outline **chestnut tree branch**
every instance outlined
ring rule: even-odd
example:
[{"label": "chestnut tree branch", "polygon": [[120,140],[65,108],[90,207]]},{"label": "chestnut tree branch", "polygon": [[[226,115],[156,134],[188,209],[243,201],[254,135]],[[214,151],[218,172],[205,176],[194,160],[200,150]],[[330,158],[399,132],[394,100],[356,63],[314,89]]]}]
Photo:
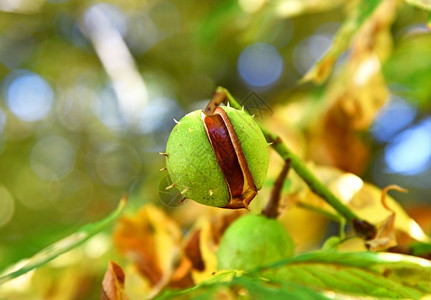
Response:
[{"label": "chestnut tree branch", "polygon": [[[271,132],[261,125],[259,125],[266,139],[271,145],[271,146],[285,161],[290,160],[290,165],[295,171],[305,182],[314,193],[319,196],[330,205],[343,217],[350,223],[364,223],[364,228],[355,228],[357,233],[358,234],[363,237],[368,236],[370,228],[374,226],[365,221],[360,219],[353,211],[344,204],[320,181],[317,178],[306,166],[299,157],[294,154],[286,145],[277,134]],[[229,92],[228,90],[222,87],[218,87],[215,92],[215,96],[219,101],[221,93],[226,95],[223,98],[229,102],[231,107],[238,109],[242,109],[242,107]]]},{"label": "chestnut tree branch", "polygon": [[282,189],[286,178],[290,168],[290,160],[286,160],[284,165],[281,171],[274,184],[269,201],[265,208],[262,212],[262,214],[269,218],[277,218],[279,214],[279,207]]}]

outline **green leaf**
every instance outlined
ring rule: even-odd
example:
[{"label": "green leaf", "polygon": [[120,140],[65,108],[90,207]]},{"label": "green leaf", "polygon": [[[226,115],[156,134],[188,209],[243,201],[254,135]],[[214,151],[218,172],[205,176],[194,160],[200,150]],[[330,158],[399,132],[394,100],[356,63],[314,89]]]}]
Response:
[{"label": "green leaf", "polygon": [[218,36],[223,35],[227,23],[235,24],[235,19],[241,11],[237,1],[222,1],[216,2],[213,8],[209,13],[208,17],[203,21],[200,27],[200,30],[197,31],[198,39],[204,44],[212,44],[216,41]]},{"label": "green leaf", "polygon": [[373,13],[381,2],[383,0],[361,0],[359,3],[346,19],[337,33],[335,37],[332,45],[328,52],[324,55],[322,59],[315,64],[304,76],[301,80],[302,83],[312,81],[319,84],[325,81],[331,72],[334,65],[337,59],[350,45],[351,40],[355,34],[363,24]]},{"label": "green leaf", "polygon": [[431,253],[431,244],[429,243],[425,243],[417,242],[419,243],[414,243],[409,246],[409,247],[412,251],[413,255],[417,256],[428,255]]},{"label": "green leaf", "polygon": [[418,299],[431,293],[431,262],[423,259],[412,256],[389,253],[357,252],[352,253],[325,252],[306,253],[277,263],[250,273],[245,273],[237,271],[224,271],[217,274],[193,288],[180,291],[166,291],[156,299],[206,299],[230,296],[234,298],[239,295],[254,299],[326,299],[323,292],[330,291],[340,295],[364,295],[373,297]]},{"label": "green leaf", "polygon": [[377,253],[367,252],[351,253],[320,252],[304,254],[274,265],[263,271],[262,276],[272,280],[290,282],[316,289],[329,290],[345,294],[364,295],[378,297],[418,299],[427,294],[431,293],[431,284],[429,280],[431,276],[431,262],[423,259],[411,256],[389,253]]},{"label": "green leaf", "polygon": [[324,252],[311,253],[303,254],[250,273],[242,273],[234,271],[220,272],[209,279],[192,288],[181,291],[166,291],[157,299],[203,299],[216,298],[227,295],[235,297],[243,295],[247,298],[266,299],[325,299],[323,291],[329,291],[344,295],[362,295],[376,297],[417,299],[431,293],[431,262],[423,259],[412,256],[390,253],[357,252],[353,253]]},{"label": "green leaf", "polygon": [[0,285],[10,280],[26,273],[38,267],[42,266],[57,257],[73,249],[86,242],[90,238],[109,225],[121,215],[125,207],[127,201],[124,195],[117,207],[110,215],[95,223],[88,224],[82,227],[75,233],[43,249],[27,260],[24,264],[20,263],[16,264],[0,275]]},{"label": "green leaf", "polygon": [[226,296],[230,296],[234,298],[241,296],[246,299],[264,299],[268,300],[287,299],[328,299],[327,297],[311,289],[294,283],[278,281],[270,281],[255,274],[247,273],[242,274],[232,271],[226,271],[217,274],[198,285],[192,288],[181,291],[167,291],[155,299],[213,299],[226,298]]},{"label": "green leaf", "polygon": [[431,10],[431,1],[429,0],[405,0],[408,4],[419,7],[420,8],[427,10]]},{"label": "green leaf", "polygon": [[393,91],[408,98],[412,98],[419,101],[419,105],[423,108],[429,108],[430,106],[431,89],[429,87],[429,83],[431,80],[431,55],[429,55],[429,50],[431,46],[431,36],[428,34],[424,34],[420,35],[416,35],[403,39],[397,47],[389,60],[383,65],[383,73],[387,82],[392,83],[396,83],[408,88],[398,91]]}]

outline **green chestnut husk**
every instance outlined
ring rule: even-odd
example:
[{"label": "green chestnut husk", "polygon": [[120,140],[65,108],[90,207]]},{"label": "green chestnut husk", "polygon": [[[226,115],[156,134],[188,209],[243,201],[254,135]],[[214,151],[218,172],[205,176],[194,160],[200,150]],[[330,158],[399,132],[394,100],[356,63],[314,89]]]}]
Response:
[{"label": "green chestnut husk", "polygon": [[218,266],[218,270],[239,270],[250,271],[260,267],[269,265],[276,262],[293,256],[294,252],[294,243],[282,224],[278,220],[261,215],[246,215],[233,222],[228,228],[223,235],[217,252]]},{"label": "green chestnut husk", "polygon": [[166,167],[173,183],[172,187],[177,188],[186,199],[191,199],[201,204],[218,207],[233,208],[247,208],[250,202],[261,188],[266,177],[269,161],[268,144],[259,127],[252,117],[244,111],[226,106],[215,108],[214,114],[209,116],[200,110],[194,111],[186,115],[175,125],[168,139],[166,150]]}]

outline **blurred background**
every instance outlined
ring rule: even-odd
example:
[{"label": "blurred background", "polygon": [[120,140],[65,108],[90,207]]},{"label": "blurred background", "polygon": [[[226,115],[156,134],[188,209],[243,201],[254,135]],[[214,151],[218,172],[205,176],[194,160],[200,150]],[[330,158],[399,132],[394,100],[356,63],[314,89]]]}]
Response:
[{"label": "blurred background", "polygon": [[282,135],[291,147],[305,159],[351,172],[381,187],[394,183],[409,189],[409,194],[397,197],[405,207],[429,203],[431,179],[431,38],[426,24],[428,15],[423,11],[400,1],[390,1],[384,15],[362,31],[349,48],[338,57],[333,73],[324,84],[296,84],[328,50],[355,2],[333,1],[263,0],[213,1],[128,0],[118,1],[44,0],[0,0],[0,258],[0,270],[75,231],[84,224],[103,218],[117,205],[122,193],[128,193],[131,210],[150,202],[160,206],[159,186],[165,175],[158,171],[164,166],[164,160],[157,152],[164,151],[167,138],[174,122],[191,110],[203,108],[217,86],[225,86],[243,105],[257,104],[257,110],[264,112],[260,120]]}]

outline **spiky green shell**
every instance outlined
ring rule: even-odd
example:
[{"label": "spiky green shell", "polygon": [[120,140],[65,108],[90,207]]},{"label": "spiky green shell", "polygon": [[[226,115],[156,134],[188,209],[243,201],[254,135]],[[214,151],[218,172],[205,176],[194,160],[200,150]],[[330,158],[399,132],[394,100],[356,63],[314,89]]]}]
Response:
[{"label": "spiky green shell", "polygon": [[184,194],[186,198],[191,199],[202,204],[213,206],[222,207],[228,203],[230,198],[228,188],[221,171],[211,145],[206,134],[202,120],[200,115],[202,111],[198,110],[190,113],[182,118],[172,131],[169,137],[166,150],[167,155],[167,168],[172,180],[180,191],[187,190]]},{"label": "spiky green shell", "polygon": [[[166,150],[167,155],[167,169],[175,185],[180,191],[184,191],[185,197],[205,205],[223,207],[229,203],[230,197],[228,187],[224,179],[222,172],[207,136],[201,117],[201,110],[196,110],[184,116],[174,128],[169,137]],[[260,129],[253,119],[246,112],[227,107],[223,107],[227,114],[238,137],[257,189],[261,188],[265,179],[269,163],[268,145]]]},{"label": "spiky green shell", "polygon": [[229,226],[222,237],[217,254],[218,264],[219,270],[232,269],[250,271],[259,267],[267,265],[292,256],[294,252],[294,243],[281,223],[275,219],[271,219],[261,215],[247,215],[238,219]]},{"label": "spiky green shell", "polygon": [[243,151],[246,158],[249,169],[252,175],[257,189],[260,190],[266,177],[269,163],[268,144],[263,134],[258,125],[254,120],[247,112],[229,107],[223,107],[226,113],[231,121],[235,131],[238,137]]}]

